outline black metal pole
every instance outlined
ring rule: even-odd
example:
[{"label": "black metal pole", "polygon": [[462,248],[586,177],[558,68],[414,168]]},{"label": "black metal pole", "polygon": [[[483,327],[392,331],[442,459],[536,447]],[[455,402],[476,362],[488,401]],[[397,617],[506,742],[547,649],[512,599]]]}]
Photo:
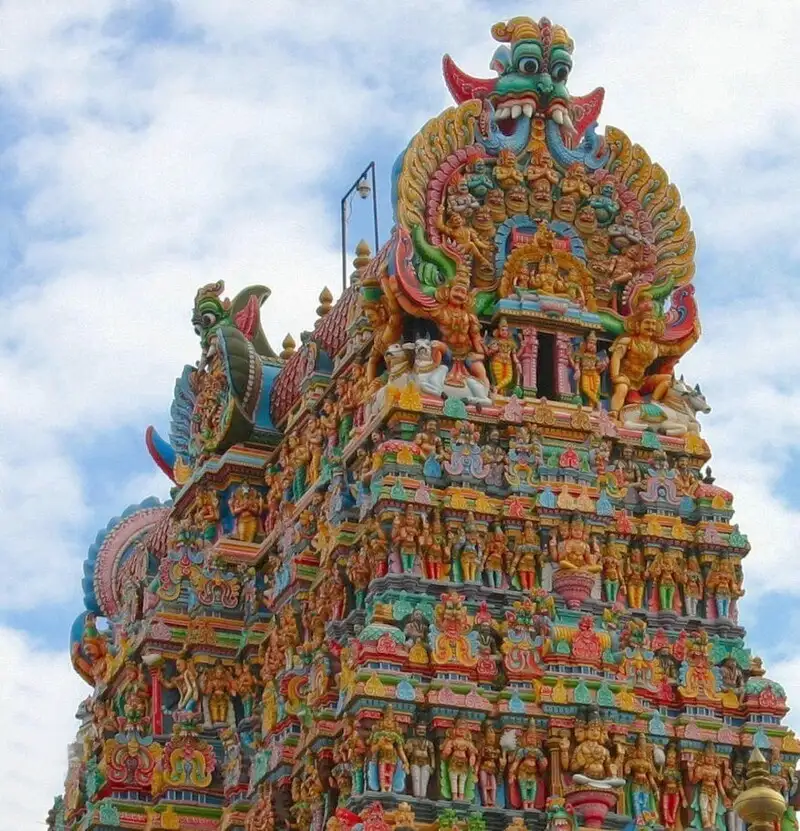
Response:
[{"label": "black metal pole", "polygon": [[373,216],[375,247],[375,253],[377,253],[379,243],[378,228],[377,200],[376,177],[375,162],[373,160],[362,172],[345,194],[341,201],[342,282],[343,292],[347,287],[347,245],[346,241],[347,231],[347,218],[346,214],[347,200],[365,178],[370,174],[373,205]]},{"label": "black metal pole", "polygon": [[346,290],[347,284],[347,264],[346,259],[347,255],[346,236],[346,227],[347,223],[346,216],[346,201],[350,191],[349,191],[341,201],[341,225],[342,247],[342,287],[343,291]]},{"label": "black metal pole", "polygon": [[373,211],[374,234],[375,238],[375,248],[373,256],[377,255],[379,248],[378,217],[377,204],[376,170],[374,161],[370,163],[372,183]]}]

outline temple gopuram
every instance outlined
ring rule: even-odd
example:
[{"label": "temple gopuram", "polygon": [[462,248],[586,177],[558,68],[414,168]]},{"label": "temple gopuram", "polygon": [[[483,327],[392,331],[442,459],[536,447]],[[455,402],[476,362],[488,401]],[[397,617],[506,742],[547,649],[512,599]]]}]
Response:
[{"label": "temple gopuram", "polygon": [[261,326],[261,307],[270,289],[251,285],[229,299],[222,281],[198,289],[191,318],[200,346],[176,382],[168,438],[148,429],[147,450],[174,486],[168,504],[151,498],[113,518],[90,547],[83,574],[85,609],[71,629],[71,661],[92,690],[80,707],[65,785],[47,820],[52,831],[187,829],[241,831],[575,831],[586,828],[682,831],[794,831],[799,742],[781,721],[787,712],[786,695],[748,648],[737,614],[749,541],[733,521],[733,496],[711,477],[697,415],[710,409],[698,384],[684,380],[676,365],[701,334],[693,286],[695,242],[678,190],[659,164],[617,127],[597,131],[604,91],[577,96],[567,91],[574,44],[561,25],[519,17],[493,26],[492,80],[469,77],[446,55],[443,77],[456,103],[421,127],[392,169],[393,231],[379,252],[359,244],[349,285],[336,301],[324,290],[313,329],[273,352]]}]

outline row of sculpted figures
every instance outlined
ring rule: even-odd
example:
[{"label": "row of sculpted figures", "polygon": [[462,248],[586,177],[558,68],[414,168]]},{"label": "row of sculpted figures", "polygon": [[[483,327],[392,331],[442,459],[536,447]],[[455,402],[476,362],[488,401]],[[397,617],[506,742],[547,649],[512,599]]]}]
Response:
[{"label": "row of sculpted figures", "polygon": [[716,619],[736,619],[736,600],[743,595],[741,569],[737,558],[725,553],[707,552],[692,541],[639,539],[590,522],[582,513],[564,514],[556,524],[540,526],[540,519],[493,519],[467,511],[425,507],[408,503],[398,508],[387,508],[379,516],[369,515],[353,548],[338,567],[329,568],[322,589],[331,593],[331,611],[336,619],[344,616],[350,608],[362,608],[371,580],[393,574],[409,574],[428,580],[475,584],[490,588],[529,591],[541,588],[554,591],[570,602],[574,599],[575,579],[585,576],[588,588],[581,600],[591,596],[617,607]]},{"label": "row of sculpted figures", "polygon": [[[695,828],[699,831],[737,831],[745,826],[732,809],[733,801],[745,787],[745,749],[716,746],[714,742],[687,742],[649,736],[645,731],[632,734],[626,726],[603,720],[595,709],[569,726],[550,724],[544,719],[512,723],[487,718],[481,723],[462,716],[435,720],[422,713],[397,713],[390,704],[372,721],[348,717],[334,746],[331,784],[343,806],[352,797],[368,792],[406,793],[420,799],[445,799],[488,807],[544,810],[549,796],[563,797],[567,805],[584,811],[595,800],[614,812],[632,817],[638,825],[660,824],[667,829]],[[798,784],[794,768],[773,750],[770,765],[774,786],[788,798],[785,827],[795,827],[793,800]]]}]

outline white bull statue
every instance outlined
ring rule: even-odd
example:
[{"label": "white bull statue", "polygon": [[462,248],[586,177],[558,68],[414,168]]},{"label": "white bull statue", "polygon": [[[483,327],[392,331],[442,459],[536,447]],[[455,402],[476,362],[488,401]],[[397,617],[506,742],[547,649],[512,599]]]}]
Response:
[{"label": "white bull statue", "polygon": [[390,391],[400,392],[410,383],[414,383],[421,393],[434,396],[461,400],[468,404],[492,405],[489,387],[470,375],[463,375],[459,384],[451,383],[448,377],[449,367],[441,361],[447,353],[446,345],[438,341],[433,341],[429,338],[419,338],[413,343],[396,343],[389,346],[384,353],[384,359],[388,375],[387,383],[379,395],[379,406]]},{"label": "white bull statue", "polygon": [[681,375],[681,379],[674,379],[663,399],[657,402],[645,402],[626,405],[621,409],[620,420],[624,428],[640,431],[649,429],[667,436],[681,436],[687,433],[700,433],[700,426],[696,417],[697,413],[708,414],[711,410],[698,384],[693,387],[687,384]]},{"label": "white bull statue", "polygon": [[412,376],[423,393],[461,400],[469,404],[491,405],[490,388],[472,375],[463,375],[459,384],[451,383],[448,377],[450,370],[442,361],[447,349],[443,343],[426,338],[418,338],[413,345],[414,353],[414,360]]}]

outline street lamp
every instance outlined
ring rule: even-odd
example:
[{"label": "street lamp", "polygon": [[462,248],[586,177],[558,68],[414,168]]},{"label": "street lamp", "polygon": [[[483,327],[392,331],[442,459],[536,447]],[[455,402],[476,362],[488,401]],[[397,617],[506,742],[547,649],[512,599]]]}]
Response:
[{"label": "street lamp", "polygon": [[377,199],[375,171],[375,164],[373,160],[362,172],[342,198],[341,203],[341,234],[342,256],[342,286],[344,291],[347,286],[347,240],[348,208],[355,193],[364,200],[372,196],[374,238],[375,242],[375,250],[377,254],[379,244],[378,229]]}]

